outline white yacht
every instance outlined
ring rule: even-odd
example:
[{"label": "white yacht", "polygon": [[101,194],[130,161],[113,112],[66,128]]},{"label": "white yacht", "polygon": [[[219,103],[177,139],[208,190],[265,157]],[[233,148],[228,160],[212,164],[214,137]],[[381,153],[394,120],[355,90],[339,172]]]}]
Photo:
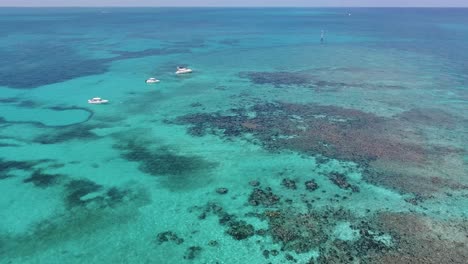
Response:
[{"label": "white yacht", "polygon": [[90,99],[88,101],[89,104],[104,104],[110,102],[107,100],[105,100],[101,98],[97,97]]},{"label": "white yacht", "polygon": [[192,73],[192,69],[184,67],[177,67],[176,75],[177,74],[181,74]]},{"label": "white yacht", "polygon": [[150,78],[146,80],[147,85],[148,84],[158,83],[161,81],[155,78]]}]

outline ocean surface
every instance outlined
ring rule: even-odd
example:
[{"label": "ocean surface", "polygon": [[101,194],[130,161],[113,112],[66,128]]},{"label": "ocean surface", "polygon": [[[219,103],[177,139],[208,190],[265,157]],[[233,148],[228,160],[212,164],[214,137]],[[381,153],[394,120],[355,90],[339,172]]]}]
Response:
[{"label": "ocean surface", "polygon": [[[195,8],[87,8],[52,9],[0,8],[0,263],[339,263],[466,263],[468,247],[468,9],[356,9],[262,8],[243,9]],[[86,101],[94,96],[109,100],[109,104],[91,105]],[[176,66],[189,66],[194,73],[176,76]],[[151,76],[162,80],[151,86],[144,81]]]}]

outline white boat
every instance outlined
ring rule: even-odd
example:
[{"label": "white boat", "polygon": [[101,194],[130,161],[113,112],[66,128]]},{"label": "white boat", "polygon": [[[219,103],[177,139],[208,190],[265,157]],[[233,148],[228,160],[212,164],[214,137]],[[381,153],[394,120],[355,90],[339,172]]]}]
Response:
[{"label": "white boat", "polygon": [[107,100],[105,100],[101,98],[97,97],[90,99],[88,101],[89,104],[104,104],[110,102]]},{"label": "white boat", "polygon": [[159,83],[161,81],[155,78],[150,78],[146,80],[146,83],[151,84],[155,83]]},{"label": "white boat", "polygon": [[181,74],[192,73],[192,69],[184,67],[177,67],[176,75],[177,74]]}]

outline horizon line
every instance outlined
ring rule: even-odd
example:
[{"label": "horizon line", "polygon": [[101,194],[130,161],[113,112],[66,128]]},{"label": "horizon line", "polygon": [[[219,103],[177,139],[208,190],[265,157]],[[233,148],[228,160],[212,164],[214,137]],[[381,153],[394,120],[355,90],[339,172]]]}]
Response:
[{"label": "horizon line", "polygon": [[0,4],[0,8],[460,8],[467,9],[468,6],[188,6],[153,6],[145,5],[137,6],[123,5],[101,6],[78,6],[80,5],[72,6],[58,6],[54,5],[38,6],[1,6]]}]

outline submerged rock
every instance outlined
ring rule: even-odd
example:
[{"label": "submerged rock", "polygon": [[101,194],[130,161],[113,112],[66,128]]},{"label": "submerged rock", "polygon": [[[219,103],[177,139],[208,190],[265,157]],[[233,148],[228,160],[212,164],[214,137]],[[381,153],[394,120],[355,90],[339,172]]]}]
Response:
[{"label": "submerged rock", "polygon": [[219,219],[219,223],[222,225],[228,225],[233,221],[235,220],[235,216],[231,214],[225,213],[227,212],[223,212],[220,214],[218,214]]},{"label": "submerged rock", "polygon": [[318,184],[313,180],[308,180],[310,181],[306,181],[305,184],[306,190],[310,191],[314,191],[318,188]]},{"label": "submerged rock", "polygon": [[260,184],[260,182],[255,180],[254,181],[250,181],[249,184],[250,185],[254,187],[258,187]]},{"label": "submerged rock", "polygon": [[329,178],[332,182],[340,188],[343,189],[351,190],[353,192],[360,192],[359,187],[352,185],[348,182],[346,176],[343,174],[335,172],[331,172],[333,173],[330,173]]},{"label": "submerged rock", "polygon": [[216,191],[218,194],[227,194],[228,193],[228,189],[226,188],[217,188]]},{"label": "submerged rock", "polygon": [[254,227],[250,224],[248,224],[244,221],[235,221],[230,224],[229,230],[228,228],[227,233],[237,240],[241,240],[245,239],[254,235],[255,233]]},{"label": "submerged rock", "polygon": [[263,85],[261,84],[270,84],[276,87],[291,86],[289,85],[300,86],[306,86],[312,84],[312,79],[309,75],[299,72],[293,72],[279,71],[277,72],[243,72],[239,73],[239,77],[249,79],[251,83]]},{"label": "submerged rock", "polygon": [[208,242],[208,245],[212,247],[215,247],[219,245],[219,242],[215,240],[212,240]]},{"label": "submerged rock", "polygon": [[256,206],[261,205],[266,206],[270,206],[275,204],[279,202],[280,198],[276,195],[272,193],[270,189],[263,190],[259,188],[255,188],[251,194],[250,195],[248,200],[250,205]]},{"label": "submerged rock", "polygon": [[185,255],[184,254],[184,259],[192,260],[199,256],[202,250],[202,248],[198,246],[192,246],[188,248]]},{"label": "submerged rock", "polygon": [[298,262],[297,261],[291,254],[286,254],[285,257],[286,260],[294,262]]},{"label": "submerged rock", "polygon": [[263,229],[259,229],[255,231],[256,235],[261,236],[265,236],[267,234],[267,230]]},{"label": "submerged rock", "polygon": [[295,189],[297,188],[296,185],[295,181],[286,178],[282,180],[282,185],[288,189],[296,190]]},{"label": "submerged rock", "polygon": [[157,240],[159,244],[172,241],[178,245],[182,244],[184,241],[184,239],[180,238],[177,234],[171,231],[167,231],[157,234]]}]

